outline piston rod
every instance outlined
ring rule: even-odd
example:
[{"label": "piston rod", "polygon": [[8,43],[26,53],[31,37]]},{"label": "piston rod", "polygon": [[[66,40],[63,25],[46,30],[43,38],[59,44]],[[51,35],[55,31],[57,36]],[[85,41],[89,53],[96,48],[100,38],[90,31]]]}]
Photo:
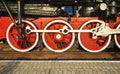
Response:
[{"label": "piston rod", "polygon": [[18,33],[18,38],[23,38],[22,30],[21,23],[22,25],[21,14],[21,0],[18,0],[18,23],[17,27],[19,34]]}]

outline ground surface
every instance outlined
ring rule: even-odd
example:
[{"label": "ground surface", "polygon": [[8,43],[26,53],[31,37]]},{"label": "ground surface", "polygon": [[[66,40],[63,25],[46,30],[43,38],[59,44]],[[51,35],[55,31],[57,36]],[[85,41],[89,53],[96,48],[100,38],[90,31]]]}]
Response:
[{"label": "ground surface", "polygon": [[0,64],[0,74],[120,74],[120,62],[114,61],[116,62],[108,61],[90,61],[92,62],[86,61],[67,61],[69,60],[65,61],[57,61],[59,60],[55,61],[11,61],[7,60],[9,61],[1,61]]}]

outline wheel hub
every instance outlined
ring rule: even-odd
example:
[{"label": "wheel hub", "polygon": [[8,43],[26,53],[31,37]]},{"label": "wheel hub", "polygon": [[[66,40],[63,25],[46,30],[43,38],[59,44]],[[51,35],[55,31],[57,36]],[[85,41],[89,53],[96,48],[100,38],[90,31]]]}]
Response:
[{"label": "wheel hub", "polygon": [[59,34],[57,34],[56,37],[56,39],[61,39],[61,35]]},{"label": "wheel hub", "polygon": [[59,42],[63,40],[63,36],[60,34],[55,34],[54,38],[55,40],[55,41]]}]

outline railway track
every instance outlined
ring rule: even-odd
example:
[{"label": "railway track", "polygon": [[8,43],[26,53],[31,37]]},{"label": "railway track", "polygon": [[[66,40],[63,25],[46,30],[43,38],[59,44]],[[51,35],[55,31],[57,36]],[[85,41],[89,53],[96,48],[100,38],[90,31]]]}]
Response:
[{"label": "railway track", "polygon": [[96,53],[84,52],[86,51],[75,49],[74,47],[72,48],[68,51],[60,53],[57,53],[49,51],[47,48],[41,49],[37,48],[32,51],[23,53],[17,52],[12,49],[12,47],[11,49],[7,43],[3,44],[5,43],[0,43],[0,59],[8,60],[10,59],[14,60],[18,59],[16,60],[22,60],[20,59],[24,60],[28,59],[29,60],[120,60],[120,51],[113,51],[113,49],[109,49],[110,51],[107,50],[102,52]]}]

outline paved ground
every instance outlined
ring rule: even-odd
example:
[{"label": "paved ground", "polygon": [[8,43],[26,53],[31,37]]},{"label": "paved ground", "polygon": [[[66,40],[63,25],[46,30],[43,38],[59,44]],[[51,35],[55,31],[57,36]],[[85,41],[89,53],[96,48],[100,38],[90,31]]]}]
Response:
[{"label": "paved ground", "polygon": [[0,74],[120,74],[120,60],[119,62],[117,61],[77,61],[79,60],[75,61],[18,61],[2,60],[4,61],[0,61]]}]

